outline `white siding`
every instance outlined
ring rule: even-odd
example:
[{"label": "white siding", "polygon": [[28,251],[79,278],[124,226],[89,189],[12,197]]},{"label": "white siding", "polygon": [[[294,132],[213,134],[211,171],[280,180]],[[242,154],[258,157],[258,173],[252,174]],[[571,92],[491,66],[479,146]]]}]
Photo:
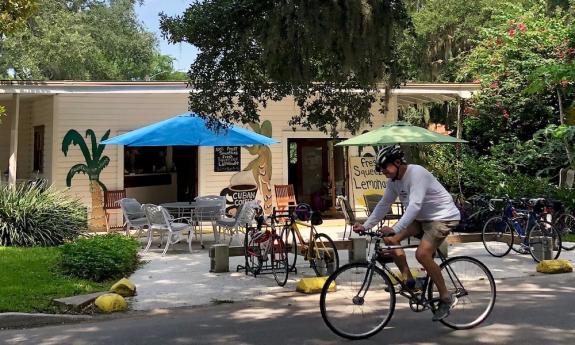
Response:
[{"label": "white siding", "polygon": [[[111,130],[110,138],[119,133],[132,130],[186,111],[187,107],[187,95],[183,94],[61,94],[56,97],[56,127],[54,144],[60,147],[64,137],[69,129],[74,129],[85,137],[86,130],[91,129],[95,132],[98,142],[107,130]],[[108,145],[103,153],[110,158],[110,164],[101,172],[100,179],[110,190],[123,188],[123,158],[121,146]],[[76,146],[71,146],[66,157],[60,149],[54,150],[55,156],[55,178],[54,182],[58,187],[66,188],[66,175],[72,166],[85,161],[80,149]],[[83,200],[87,205],[91,205],[88,177],[78,173],[72,180],[71,191]],[[167,189],[174,189],[170,185]],[[90,141],[86,139],[89,146]]]}]

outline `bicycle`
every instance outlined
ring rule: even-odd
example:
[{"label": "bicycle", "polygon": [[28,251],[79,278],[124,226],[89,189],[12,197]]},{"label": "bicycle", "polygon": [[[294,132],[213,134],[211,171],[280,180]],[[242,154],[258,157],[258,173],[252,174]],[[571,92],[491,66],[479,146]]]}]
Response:
[{"label": "bicycle", "polygon": [[561,238],[561,249],[569,251],[575,249],[575,217],[568,213],[564,212],[563,204],[559,201],[555,200],[548,200],[547,204],[544,210],[544,216],[543,218],[552,223],[554,227],[558,232]]},{"label": "bicycle", "polygon": [[278,286],[284,286],[287,282],[289,271],[288,254],[288,249],[280,235],[278,235],[274,227],[268,227],[262,232],[263,225],[266,225],[261,216],[257,218],[257,227],[248,227],[245,232],[244,247],[245,265],[246,275],[249,271],[255,276],[271,271]]},{"label": "bicycle", "polygon": [[[320,297],[320,308],[322,317],[327,326],[339,336],[354,340],[371,337],[383,329],[391,319],[394,313],[397,295],[407,298],[412,311],[417,312],[428,310],[435,312],[440,301],[438,292],[429,276],[424,277],[421,291],[410,290],[397,274],[387,266],[388,260],[383,260],[385,253],[395,249],[415,248],[419,245],[380,245],[381,235],[375,232],[363,232],[375,240],[374,251],[367,263],[353,263],[345,265],[329,276],[324,285]],[[496,287],[494,279],[488,268],[477,259],[465,256],[456,256],[447,259],[437,250],[440,268],[449,291],[457,297],[457,302],[452,308],[448,317],[440,321],[445,325],[454,329],[469,329],[481,324],[489,315],[494,307],[496,296]],[[400,285],[396,292],[392,279]],[[335,283],[335,291],[330,292],[330,286]]]},{"label": "bicycle", "polygon": [[490,218],[485,224],[482,231],[482,239],[485,249],[493,256],[498,257],[502,257],[508,254],[512,249],[516,252],[521,254],[525,254],[529,253],[536,262],[546,259],[557,259],[561,251],[561,238],[556,230],[551,223],[542,219],[541,215],[543,211],[544,199],[521,199],[527,208],[523,210],[516,209],[513,205],[513,200],[506,198],[502,199],[491,199],[490,203],[499,202],[505,202],[501,215]]},{"label": "bicycle", "polygon": [[[274,209],[272,215],[272,224],[279,224],[282,219],[284,223],[280,235],[284,242],[288,248],[288,255],[289,271],[297,273],[296,265],[298,255],[303,255],[304,259],[309,262],[310,266],[314,271],[317,276],[323,276],[331,270],[336,270],[339,266],[339,255],[334,241],[326,234],[318,232],[315,226],[321,224],[321,218],[319,213],[314,213],[309,205],[305,204],[300,204],[286,211],[277,211]],[[298,226],[309,227],[309,233],[308,239],[306,242]],[[305,223],[310,220],[310,224]]]}]

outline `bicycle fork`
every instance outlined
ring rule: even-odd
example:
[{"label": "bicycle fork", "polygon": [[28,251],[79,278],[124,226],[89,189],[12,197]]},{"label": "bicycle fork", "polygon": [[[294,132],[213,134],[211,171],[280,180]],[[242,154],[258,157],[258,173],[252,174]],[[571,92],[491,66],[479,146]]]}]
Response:
[{"label": "bicycle fork", "polygon": [[357,293],[353,298],[352,301],[354,305],[363,305],[365,298],[365,296],[370,287],[373,276],[373,264],[369,264],[368,267],[367,271],[361,286]]}]

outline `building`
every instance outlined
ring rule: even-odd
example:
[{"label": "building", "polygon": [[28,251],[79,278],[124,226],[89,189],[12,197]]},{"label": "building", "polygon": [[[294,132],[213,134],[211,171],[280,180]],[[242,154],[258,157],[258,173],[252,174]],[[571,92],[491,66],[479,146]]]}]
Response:
[{"label": "building", "polygon": [[[270,103],[261,113],[261,122],[250,129],[270,135],[281,143],[264,148],[254,147],[216,149],[212,147],[182,147],[126,148],[122,146],[107,145],[99,158],[109,157],[100,164],[107,163],[96,178],[109,190],[126,189],[127,195],[144,202],[157,203],[186,200],[196,195],[221,194],[230,196],[230,202],[241,202],[240,198],[250,198],[261,191],[262,183],[295,185],[297,200],[318,204],[318,198],[325,207],[331,207],[336,194],[346,194],[348,183],[346,179],[346,156],[342,148],[333,146],[336,141],[324,133],[302,129],[293,130],[288,124],[289,118],[298,111],[292,99],[286,98],[280,102]],[[68,188],[90,208],[94,201],[89,176],[81,174],[94,149],[107,131],[111,137],[187,111],[189,90],[183,82],[86,82],[64,81],[30,82],[0,81],[0,104],[6,107],[6,115],[0,118],[0,170],[4,181],[13,182],[19,179],[44,178],[57,188]],[[384,116],[374,111],[374,125],[395,121],[400,107],[418,103],[439,102],[470,97],[479,88],[479,84],[408,84],[392,91],[388,110]],[[250,164],[265,165],[261,173],[269,172],[265,179],[257,181],[257,170],[245,170]],[[340,138],[349,138],[351,134],[341,130]],[[357,151],[350,149],[348,155],[357,155]]]}]

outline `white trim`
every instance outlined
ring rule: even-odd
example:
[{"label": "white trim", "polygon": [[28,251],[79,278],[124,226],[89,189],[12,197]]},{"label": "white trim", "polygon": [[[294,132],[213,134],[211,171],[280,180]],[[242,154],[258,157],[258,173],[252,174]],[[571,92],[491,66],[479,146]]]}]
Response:
[{"label": "white trim", "polygon": [[17,177],[17,165],[18,143],[19,117],[20,119],[20,94],[13,94],[14,111],[14,115],[11,122],[10,141],[10,152],[8,168],[9,172],[8,177],[8,184],[14,188],[16,183]]}]

